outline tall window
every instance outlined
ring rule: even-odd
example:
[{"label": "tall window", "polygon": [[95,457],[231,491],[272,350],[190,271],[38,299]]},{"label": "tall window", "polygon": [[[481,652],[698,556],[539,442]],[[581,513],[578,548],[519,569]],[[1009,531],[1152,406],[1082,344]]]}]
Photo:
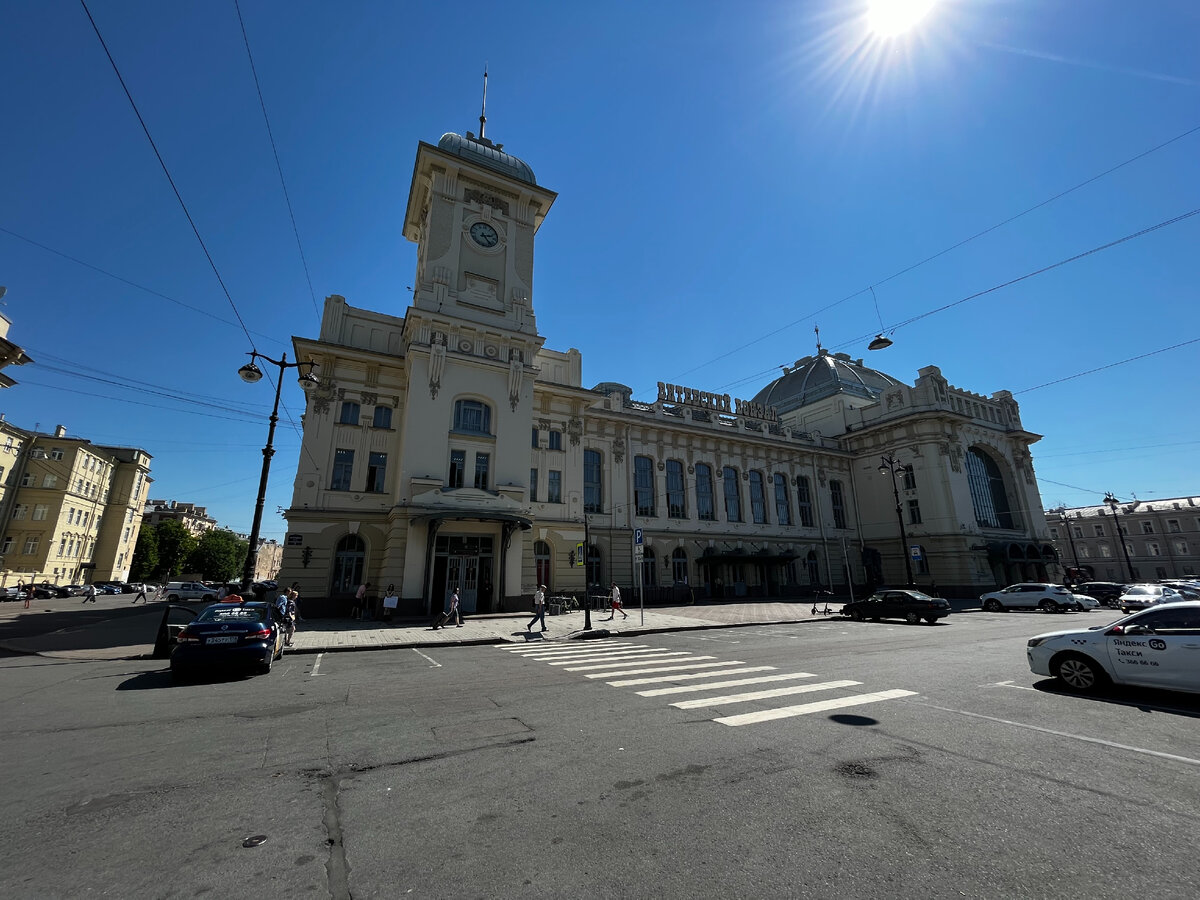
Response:
[{"label": "tall window", "polygon": [[677,460],[668,460],[666,464],[667,500],[668,516],[672,518],[686,518],[686,497],[683,464]]},{"label": "tall window", "polygon": [[722,471],[726,518],[730,522],[742,522],[740,499],[740,487],[736,470],[731,467],[724,467]]},{"label": "tall window", "polygon": [[489,483],[489,475],[490,455],[485,453],[476,453],[475,458],[475,470],[474,487],[483,490],[487,490]]},{"label": "tall window", "polygon": [[28,506],[24,504],[17,504],[14,508],[12,516],[13,520],[23,520],[27,517],[28,511]]},{"label": "tall window", "polygon": [[753,523],[761,524],[766,522],[765,501],[765,496],[762,473],[758,471],[750,471],[749,476],[750,498]]},{"label": "tall window", "polygon": [[1103,524],[1094,524],[1093,527],[1093,532],[1095,536],[1101,537],[1105,536],[1105,530]]},{"label": "tall window", "polygon": [[804,476],[799,476],[797,480],[798,514],[800,524],[805,527],[812,527],[814,523],[809,480]]},{"label": "tall window", "polygon": [[351,401],[343,401],[340,411],[339,424],[346,424],[355,425],[359,424],[361,409],[359,403]]},{"label": "tall window", "polygon": [[537,584],[545,584],[548,588],[552,588],[551,581],[551,551],[549,545],[542,541],[536,541],[534,545],[535,575]]},{"label": "tall window", "polygon": [[538,502],[538,480],[539,470],[536,468],[531,468],[530,473],[530,480],[529,484],[530,498],[530,502]]},{"label": "tall window", "polygon": [[46,520],[47,512],[48,508],[47,504],[34,504],[32,519],[36,521]]},{"label": "tall window", "polygon": [[599,548],[595,545],[589,545],[587,548],[586,563],[586,576],[588,585],[600,585],[604,583],[602,568],[602,560]]},{"label": "tall window", "polygon": [[635,503],[637,516],[655,517],[653,462],[649,457],[639,456],[635,458]]},{"label": "tall window", "polygon": [[912,490],[916,489],[914,467],[911,465],[907,465],[903,467],[903,489],[908,490]]},{"label": "tall window", "polygon": [[375,406],[373,414],[372,426],[376,428],[387,429],[391,428],[392,412],[392,408],[385,406]]},{"label": "tall window", "polygon": [[830,480],[829,484],[831,503],[835,528],[846,528],[845,501],[842,483],[838,480]]},{"label": "tall window", "polygon": [[57,475],[51,474],[46,474],[43,478],[43,488],[54,488],[57,483]]},{"label": "tall window", "polygon": [[602,511],[602,474],[601,453],[595,450],[584,450],[584,511],[588,513],[598,513]]},{"label": "tall window", "polygon": [[973,448],[969,448],[966,459],[969,487],[977,522],[980,526],[994,528],[1014,528],[1014,519],[1009,507],[1002,475],[995,461],[989,456]]},{"label": "tall window", "polygon": [[792,525],[786,476],[778,473],[773,476],[777,520],[780,525],[787,526]]},{"label": "tall window", "polygon": [[1178,519],[1167,519],[1167,530],[1171,533],[1180,533],[1181,531],[1180,523]]},{"label": "tall window", "polygon": [[459,400],[455,402],[454,423],[454,430],[465,432],[483,434],[490,434],[490,407],[478,400]]},{"label": "tall window", "polygon": [[40,540],[40,536],[31,536],[26,539],[24,547],[24,555],[32,555],[37,553]]},{"label": "tall window", "polygon": [[562,475],[561,471],[551,470],[548,473],[548,480],[547,501],[551,503],[562,503]]},{"label": "tall window", "polygon": [[909,525],[922,525],[922,521],[918,501],[914,499],[907,501],[909,518]]},{"label": "tall window", "polygon": [[452,489],[461,488],[464,482],[465,464],[465,451],[461,450],[452,450],[450,456],[450,464],[448,480],[448,487]]},{"label": "tall window", "polygon": [[551,430],[549,433],[549,440],[548,449],[560,451],[562,450],[562,431]]},{"label": "tall window", "polygon": [[1141,521],[1140,524],[1142,534],[1154,534],[1154,527],[1152,521]]},{"label": "tall window", "polygon": [[386,475],[387,459],[387,454],[378,452],[370,452],[368,458],[367,481],[365,491],[370,492],[384,492]]},{"label": "tall window", "polygon": [[1161,549],[1158,542],[1147,542],[1146,546],[1148,556],[1161,556]]},{"label": "tall window", "polygon": [[353,534],[347,534],[339,541],[335,548],[333,574],[333,591],[341,593],[354,592],[363,581],[365,557],[365,544],[361,538]]},{"label": "tall window", "polygon": [[339,448],[335,450],[333,468],[330,489],[334,490],[349,491],[350,489],[354,458],[354,450]]},{"label": "tall window", "polygon": [[681,548],[677,548],[673,551],[671,560],[672,566],[672,576],[674,584],[688,583],[688,561],[686,551]]},{"label": "tall window", "polygon": [[653,548],[645,547],[642,568],[642,583],[644,587],[651,587],[657,585],[657,570],[655,554]]},{"label": "tall window", "polygon": [[712,470],[709,465],[698,462],[695,466],[695,483],[697,503],[697,516],[700,520],[711,521],[716,520],[713,485]]},{"label": "tall window", "polygon": [[532,429],[532,434],[531,447],[536,450],[539,446],[539,432],[536,427]]}]

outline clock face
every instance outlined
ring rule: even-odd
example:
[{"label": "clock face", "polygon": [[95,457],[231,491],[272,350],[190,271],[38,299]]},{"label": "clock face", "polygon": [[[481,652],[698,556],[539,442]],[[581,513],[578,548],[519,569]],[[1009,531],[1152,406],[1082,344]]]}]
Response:
[{"label": "clock face", "polygon": [[489,224],[482,222],[477,222],[470,227],[470,234],[473,240],[482,247],[491,248],[497,245],[499,236],[496,230]]}]

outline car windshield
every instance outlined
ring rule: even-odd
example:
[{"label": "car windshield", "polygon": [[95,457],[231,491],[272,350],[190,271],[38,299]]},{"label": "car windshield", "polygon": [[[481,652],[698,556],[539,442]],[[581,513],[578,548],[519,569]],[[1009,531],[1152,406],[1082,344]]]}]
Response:
[{"label": "car windshield", "polygon": [[1135,586],[1129,588],[1126,592],[1127,595],[1149,595],[1158,593],[1158,591],[1149,587],[1141,586]]},{"label": "car windshield", "polygon": [[205,611],[197,618],[196,622],[241,622],[264,621],[266,617],[266,610],[261,608],[237,606],[239,607],[211,607]]},{"label": "car windshield", "polygon": [[926,600],[933,599],[931,596],[919,591],[908,591],[907,594],[911,597],[920,600]]}]

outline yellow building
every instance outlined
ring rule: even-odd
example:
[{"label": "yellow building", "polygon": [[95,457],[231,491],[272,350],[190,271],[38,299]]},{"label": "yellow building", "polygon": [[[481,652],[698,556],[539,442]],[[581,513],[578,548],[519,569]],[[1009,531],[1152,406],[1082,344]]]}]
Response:
[{"label": "yellow building", "polygon": [[150,485],[150,454],[142,449],[96,445],[83,438],[68,437],[62,425],[49,434],[27,431],[0,420],[0,587],[22,582],[82,583],[111,580],[126,582],[141,523],[141,514]]}]

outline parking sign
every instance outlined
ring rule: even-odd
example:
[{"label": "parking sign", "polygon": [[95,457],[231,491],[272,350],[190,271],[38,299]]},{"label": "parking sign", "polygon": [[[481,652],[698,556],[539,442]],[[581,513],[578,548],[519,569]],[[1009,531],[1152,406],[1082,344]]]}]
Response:
[{"label": "parking sign", "polygon": [[635,545],[639,546],[643,546],[643,531],[640,527],[634,530],[634,541]]}]

